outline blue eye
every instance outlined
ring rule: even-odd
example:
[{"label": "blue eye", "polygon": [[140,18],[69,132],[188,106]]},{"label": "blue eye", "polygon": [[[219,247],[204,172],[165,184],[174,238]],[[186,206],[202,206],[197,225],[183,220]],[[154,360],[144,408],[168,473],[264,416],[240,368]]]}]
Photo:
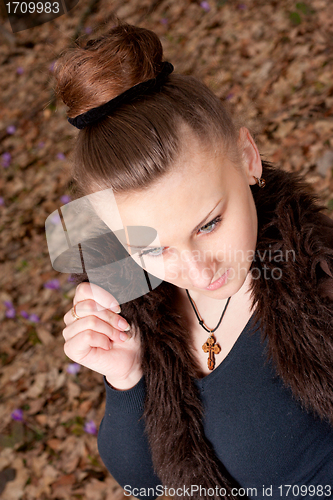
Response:
[{"label": "blue eye", "polygon": [[[204,231],[203,234],[211,233],[217,226],[222,219],[221,220],[221,216],[217,216],[217,217],[205,225],[201,227],[199,231],[201,231],[208,228],[208,229],[210,230],[207,231]],[[211,229],[209,229],[209,228],[213,228]]]},{"label": "blue eye", "polygon": [[[162,255],[163,251],[163,247],[159,247],[159,248],[145,250],[139,253],[138,256],[141,257],[144,255],[148,255],[154,257],[159,257]],[[159,251],[161,253],[158,253]],[[157,253],[155,253],[156,251]]]},{"label": "blue eye", "polygon": [[[213,232],[221,221],[222,220],[221,216],[217,216],[217,217],[205,225],[200,228],[198,232],[204,230],[202,234],[208,234]],[[137,255],[140,257],[147,255],[153,257],[158,257],[162,256],[163,252],[163,251],[165,247],[156,247],[158,248],[144,250]],[[208,231],[205,229],[209,229]]]}]

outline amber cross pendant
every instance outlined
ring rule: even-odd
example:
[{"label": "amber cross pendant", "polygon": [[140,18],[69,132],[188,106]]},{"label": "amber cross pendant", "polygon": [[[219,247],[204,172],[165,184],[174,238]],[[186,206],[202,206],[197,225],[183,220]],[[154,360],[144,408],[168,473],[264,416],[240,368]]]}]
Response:
[{"label": "amber cross pendant", "polygon": [[213,370],[215,365],[215,358],[214,354],[218,354],[221,350],[221,348],[217,343],[216,345],[216,340],[213,334],[212,334],[202,346],[202,348],[205,353],[209,352],[209,356],[207,362],[209,370]]}]

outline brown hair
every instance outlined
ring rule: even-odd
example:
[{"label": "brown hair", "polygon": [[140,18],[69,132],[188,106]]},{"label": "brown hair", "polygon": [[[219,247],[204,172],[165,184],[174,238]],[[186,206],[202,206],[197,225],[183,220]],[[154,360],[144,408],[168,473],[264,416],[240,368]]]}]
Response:
[{"label": "brown hair", "polygon": [[[181,130],[182,125],[187,124],[190,128],[205,145],[213,141],[226,152],[235,165],[240,164],[236,142],[238,137],[237,128],[226,105],[203,83],[194,77],[171,73],[161,91],[121,106],[94,126],[88,126],[79,133],[73,150],[73,177],[77,184],[78,195],[84,195],[99,189],[113,188],[115,193],[148,187],[162,175],[172,168],[175,159],[179,157],[184,146]],[[68,117],[72,118],[104,103],[136,84],[156,76],[161,67],[163,52],[161,43],[156,34],[149,30],[134,26],[118,20],[118,24],[97,40],[89,41],[86,46],[67,49],[55,64],[56,94],[69,107]]]},{"label": "brown hair", "polygon": [[[241,165],[237,145],[238,127],[226,105],[204,84],[194,77],[171,73],[159,92],[123,105],[94,125],[88,126],[79,132],[74,149],[72,174],[77,186],[77,194],[82,195],[111,187],[116,193],[147,188],[172,168],[186,146],[182,132],[184,126],[189,128],[205,146],[213,144],[222,149],[236,166]],[[182,318],[177,315],[173,304],[175,287],[168,283],[162,283],[157,289],[122,306],[123,315],[133,324],[139,327],[142,343],[142,364],[147,390],[144,417],[155,470],[165,485],[175,488],[192,485],[194,479],[203,487],[214,489],[217,484],[227,489],[226,498],[234,498],[230,489],[235,483],[215,456],[212,446],[205,437],[202,422],[202,407],[193,379],[196,373],[196,361],[190,346],[190,337]],[[72,118],[106,102],[136,84],[156,76],[161,67],[163,52],[161,43],[156,34],[149,30],[127,24],[118,19],[116,25],[103,36],[89,42],[84,47],[68,48],[55,63],[56,93],[69,107],[68,116]],[[157,317],[164,328],[156,335]],[[77,275],[77,281],[88,281],[87,276]],[[178,403],[187,390],[188,397]]]}]

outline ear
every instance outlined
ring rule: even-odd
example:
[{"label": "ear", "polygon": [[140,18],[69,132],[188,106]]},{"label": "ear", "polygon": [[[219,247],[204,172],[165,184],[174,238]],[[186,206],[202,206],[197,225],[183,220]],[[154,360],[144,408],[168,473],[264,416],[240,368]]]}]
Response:
[{"label": "ear", "polygon": [[248,179],[249,184],[252,185],[256,183],[255,177],[260,178],[262,174],[262,165],[260,155],[257,147],[249,131],[246,127],[241,127],[239,132],[239,136],[238,141],[240,151],[243,164],[243,170]]}]

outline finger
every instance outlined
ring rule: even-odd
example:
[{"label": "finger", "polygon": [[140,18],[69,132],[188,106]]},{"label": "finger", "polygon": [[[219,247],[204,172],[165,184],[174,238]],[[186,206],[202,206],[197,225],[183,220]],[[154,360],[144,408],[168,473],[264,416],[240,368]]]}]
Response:
[{"label": "finger", "polygon": [[120,307],[118,301],[108,292],[101,287],[95,284],[86,282],[82,282],[77,286],[75,295],[73,301],[74,306],[79,302],[87,299],[91,299],[95,301],[99,304],[101,308],[112,309],[116,312],[120,312]]},{"label": "finger", "polygon": [[124,318],[119,315],[108,309],[104,309],[100,310],[99,305],[93,300],[88,300],[81,301],[76,304],[75,309],[76,313],[80,318],[90,316],[97,317],[110,324],[115,328],[120,330],[127,331],[130,329],[130,325],[128,323]]},{"label": "finger", "polygon": [[107,336],[91,330],[87,330],[82,332],[67,340],[64,346],[64,351],[67,356],[74,361],[80,363],[89,355],[92,350],[98,348],[103,350],[108,351],[112,348],[112,343]]},{"label": "finger", "polygon": [[[73,311],[75,307],[75,313],[79,316],[86,316],[87,314],[88,313],[84,312],[81,306],[80,307],[81,312],[80,315],[77,312],[78,302],[75,300],[73,300],[74,305],[64,316],[64,321],[66,325],[70,324],[77,319],[79,319],[74,316]],[[95,312],[104,310],[105,308],[94,300],[92,299],[89,299],[85,300],[80,301],[85,304],[84,306],[84,310],[87,310],[89,314],[95,313]],[[112,311],[118,314],[120,313],[120,308],[118,305],[115,311]]]},{"label": "finger", "polygon": [[[83,331],[89,330],[106,335],[111,341],[120,343],[126,341],[132,337],[130,330],[126,332],[112,326],[109,322],[104,320],[97,316],[91,315],[92,316],[83,317],[69,325],[63,330],[63,335],[66,341]],[[106,311],[102,311],[103,314]],[[119,318],[116,314],[116,318]]]},{"label": "finger", "polygon": [[98,311],[100,311],[104,309],[104,308],[91,299],[88,299],[84,301],[81,301],[82,306],[80,306],[80,316],[78,313],[78,301],[64,316],[64,321],[66,325],[70,324],[79,319],[75,317],[73,313],[75,309],[76,316],[83,317],[85,316],[94,314]]},{"label": "finger", "polygon": [[[112,311],[108,309],[101,309],[99,304],[93,300],[89,299],[77,303],[75,307],[75,312],[79,319],[89,316],[96,316],[109,323],[115,328],[120,330],[127,331],[130,329],[130,326],[126,320],[117,314]],[[71,324],[78,319],[74,317],[72,308],[64,315],[64,321],[66,325]]]},{"label": "finger", "polygon": [[[64,316],[64,321],[66,325],[72,324],[73,322],[82,317],[89,315],[96,314],[96,312],[105,310],[102,306],[91,299],[87,299],[80,302],[82,304],[80,307],[80,316],[78,313],[78,306],[79,302],[77,302],[73,306]],[[74,315],[74,310],[76,315]]]}]

